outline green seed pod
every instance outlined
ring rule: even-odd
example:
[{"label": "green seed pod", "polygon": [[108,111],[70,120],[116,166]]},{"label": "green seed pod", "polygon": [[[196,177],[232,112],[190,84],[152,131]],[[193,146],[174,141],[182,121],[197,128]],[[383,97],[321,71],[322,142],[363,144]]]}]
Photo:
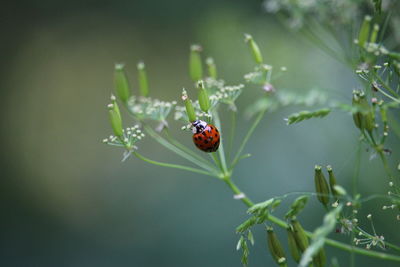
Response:
[{"label": "green seed pod", "polygon": [[377,40],[378,35],[379,31],[380,28],[378,24],[374,24],[370,39],[370,43],[375,43]]},{"label": "green seed pod", "polygon": [[203,81],[199,81],[197,85],[199,89],[198,99],[201,110],[207,113],[211,105],[209,97],[207,91],[204,87],[204,85]]},{"label": "green seed pod", "polygon": [[114,76],[114,80],[115,88],[117,95],[122,102],[126,102],[129,98],[131,94],[130,92],[128,79],[125,73],[125,68],[124,64],[116,64],[115,67]]},{"label": "green seed pod", "polygon": [[329,177],[329,184],[331,192],[336,199],[339,195],[335,188],[336,184],[337,186],[335,175],[334,175],[332,167],[329,165],[328,164],[327,169]]},{"label": "green seed pod", "polygon": [[293,231],[291,227],[289,227],[287,228],[288,240],[288,245],[291,255],[293,259],[298,264],[301,258],[301,251],[300,251],[298,246],[297,246]]},{"label": "green seed pod", "polygon": [[364,124],[365,129],[370,132],[374,129],[375,125],[374,114],[368,102],[364,93],[363,93],[359,95],[360,101],[359,101],[362,111],[362,124]]},{"label": "green seed pod", "polygon": [[116,101],[116,97],[113,95],[111,95],[111,104],[115,105],[114,106],[114,109],[117,113],[120,118],[121,116],[121,115],[119,107]]},{"label": "green seed pod", "polygon": [[324,267],[326,264],[326,254],[324,248],[321,248],[319,252],[313,257],[313,263],[315,266],[316,267]]},{"label": "green seed pod", "polygon": [[197,45],[192,45],[190,50],[189,67],[189,71],[191,79],[196,82],[201,79],[203,75],[202,64],[200,53],[202,50],[201,46]]},{"label": "green seed pod", "polygon": [[303,253],[307,248],[309,245],[309,241],[304,229],[298,221],[297,219],[292,219],[291,222],[292,229],[293,231],[293,235],[295,239],[298,249]]},{"label": "green seed pod", "polygon": [[369,15],[365,16],[364,20],[361,26],[358,38],[358,44],[362,47],[364,47],[365,44],[368,39],[370,31],[370,24],[372,19],[371,16],[367,16]]},{"label": "green seed pod", "polygon": [[286,257],[283,248],[272,227],[268,227],[267,230],[267,237],[268,247],[271,254],[273,258],[280,266],[282,265],[286,265]]},{"label": "green seed pod", "polygon": [[254,59],[257,64],[259,64],[263,63],[263,58],[259,48],[256,42],[254,41],[252,36],[248,34],[245,34],[245,42],[248,43],[250,49]]},{"label": "green seed pod", "polygon": [[137,65],[138,72],[138,76],[140,93],[142,96],[147,97],[149,93],[148,84],[147,73],[146,75],[145,65],[143,62],[139,62]]},{"label": "green seed pod", "polygon": [[315,165],[315,174],[314,178],[316,191],[318,193],[317,197],[320,202],[326,207],[329,202],[329,188],[325,178],[322,172],[321,168],[322,167],[317,165],[316,167]]},{"label": "green seed pod", "polygon": [[116,137],[122,138],[123,134],[122,125],[122,120],[120,115],[119,110],[117,103],[113,103],[115,104],[110,104],[108,105],[110,121],[113,131]]},{"label": "green seed pod", "polygon": [[188,117],[188,118],[190,122],[194,122],[196,119],[196,115],[192,102],[189,98],[185,89],[183,89],[182,94],[182,99],[185,103],[186,110]]},{"label": "green seed pod", "polygon": [[[358,128],[361,130],[363,130],[364,126],[362,122],[362,113],[359,111],[357,111],[353,113],[353,120],[357,128]],[[360,109],[360,97],[359,99],[360,92],[358,91],[353,91],[352,104],[352,106],[356,108],[356,109]]]},{"label": "green seed pod", "polygon": [[216,66],[214,62],[213,58],[210,57],[206,59],[206,64],[208,69],[208,73],[209,77],[214,78],[212,79],[217,79],[217,71]]}]

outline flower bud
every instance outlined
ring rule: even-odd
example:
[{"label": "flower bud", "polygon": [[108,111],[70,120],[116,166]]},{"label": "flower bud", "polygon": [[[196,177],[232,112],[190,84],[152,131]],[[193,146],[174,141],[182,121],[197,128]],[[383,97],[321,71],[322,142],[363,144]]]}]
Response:
[{"label": "flower bud", "polygon": [[113,103],[115,104],[110,104],[108,105],[110,121],[115,137],[116,136],[120,138],[123,136],[122,123],[121,117],[119,111],[119,109],[117,103]]},{"label": "flower bud", "polygon": [[216,66],[214,62],[213,58],[210,57],[206,59],[206,64],[208,69],[208,73],[209,77],[214,78],[212,79],[217,79],[217,71]]},{"label": "flower bud", "polygon": [[317,196],[318,200],[324,205],[325,205],[326,207],[329,202],[329,188],[325,178],[322,172],[321,167],[322,166],[315,166],[315,174],[314,178],[316,191],[318,195]]},{"label": "flower bud", "polygon": [[148,84],[147,73],[146,75],[145,65],[143,62],[139,62],[137,65],[138,73],[139,86],[140,94],[145,97],[147,97],[149,93]]},{"label": "flower bud", "polygon": [[259,48],[257,44],[253,39],[251,35],[247,34],[245,34],[245,42],[248,43],[250,49],[254,59],[257,64],[261,64],[263,62],[263,58]]},{"label": "flower bud", "polygon": [[315,266],[316,267],[324,267],[326,264],[326,256],[325,249],[323,248],[321,248],[317,254],[313,257],[313,263]]},{"label": "flower bud", "polygon": [[367,16],[369,15],[365,16],[364,20],[361,26],[358,38],[358,44],[362,47],[364,47],[364,45],[368,39],[370,31],[370,24],[372,19],[371,16]]},{"label": "flower bud", "polygon": [[203,81],[199,81],[197,85],[199,89],[198,99],[201,110],[205,112],[208,112],[209,109],[211,104],[208,95],[207,91],[204,87],[204,85]]},{"label": "flower bud", "polygon": [[363,123],[366,130],[370,132],[374,129],[375,125],[374,119],[374,115],[372,110],[368,102],[364,93],[363,93],[361,94],[360,95],[360,106],[362,110],[362,123]]},{"label": "flower bud", "polygon": [[309,245],[309,241],[304,229],[303,228],[297,219],[292,219],[291,222],[292,229],[293,231],[293,235],[295,239],[297,247],[302,253],[306,250]]},{"label": "flower bud", "polygon": [[[358,128],[361,130],[363,130],[362,118],[362,114],[361,112],[357,110],[356,112],[353,112],[353,120],[357,128]],[[353,91],[352,104],[352,106],[356,108],[357,109],[359,109],[360,104],[360,100],[359,96],[360,92],[358,91]]]},{"label": "flower bud", "polygon": [[340,194],[336,191],[335,186],[337,185],[336,183],[336,179],[334,174],[333,171],[332,167],[329,165],[328,164],[327,169],[329,177],[329,184],[331,192],[336,199],[339,195]]},{"label": "flower bud", "polygon": [[189,69],[190,76],[192,80],[196,82],[201,79],[203,75],[202,64],[200,53],[202,49],[201,46],[197,45],[192,45],[190,49]]},{"label": "flower bud", "polygon": [[189,121],[192,122],[196,120],[196,116],[194,108],[192,102],[189,98],[185,89],[183,89],[182,94],[182,99],[185,103],[186,112],[188,116]]},{"label": "flower bud", "polygon": [[289,227],[287,228],[288,240],[288,245],[291,255],[293,259],[298,264],[301,258],[301,252],[298,247],[296,243],[296,242],[293,231],[291,227]]},{"label": "flower bud", "polygon": [[131,94],[130,92],[128,80],[124,70],[125,68],[124,64],[116,64],[115,67],[114,76],[114,80],[115,88],[117,95],[122,102],[126,102],[129,98]]},{"label": "flower bud", "polygon": [[267,237],[268,247],[271,254],[273,258],[280,266],[286,264],[286,257],[283,248],[274,231],[272,227],[268,227],[267,230]]},{"label": "flower bud", "polygon": [[374,24],[370,39],[370,43],[375,43],[377,40],[378,35],[379,31],[380,28],[378,24]]}]

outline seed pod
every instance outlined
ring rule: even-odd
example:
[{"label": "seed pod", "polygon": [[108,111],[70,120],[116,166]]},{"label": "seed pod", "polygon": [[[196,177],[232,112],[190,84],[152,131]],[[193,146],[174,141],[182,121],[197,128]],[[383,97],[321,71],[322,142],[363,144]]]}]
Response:
[{"label": "seed pod", "polygon": [[293,259],[298,264],[301,258],[301,251],[300,251],[298,246],[297,246],[293,231],[291,227],[290,226],[287,228],[288,240],[288,245],[291,255]]},{"label": "seed pod", "polygon": [[370,15],[369,17],[368,15],[364,17],[364,20],[361,26],[358,38],[358,44],[362,47],[364,47],[365,44],[368,39],[370,31],[370,23],[372,19]]},{"label": "seed pod", "polygon": [[364,93],[361,93],[359,97],[360,99],[359,103],[362,110],[362,124],[364,124],[365,129],[370,132],[374,129],[375,125],[374,114],[368,102]]},{"label": "seed pod", "polygon": [[317,196],[318,200],[324,205],[325,205],[326,207],[329,202],[329,188],[325,178],[322,172],[321,168],[322,167],[317,165],[316,167],[315,165],[315,174],[314,178],[316,191],[318,195]]},{"label": "seed pod", "polygon": [[201,79],[203,75],[202,64],[200,53],[202,50],[201,46],[197,45],[192,45],[190,49],[189,69],[190,76],[192,80],[196,82]]},{"label": "seed pod", "polygon": [[256,42],[254,41],[252,36],[248,34],[245,34],[245,42],[248,43],[250,49],[254,59],[257,64],[261,64],[263,62],[263,58],[259,48]]},{"label": "seed pod", "polygon": [[336,184],[336,179],[334,174],[333,171],[332,167],[329,165],[328,164],[327,169],[329,177],[329,184],[331,192],[336,199],[339,195],[335,188]]},{"label": "seed pod", "polygon": [[214,62],[213,58],[210,57],[206,59],[206,64],[208,68],[208,73],[209,77],[214,78],[212,79],[217,79],[217,71],[216,66]]},{"label": "seed pod", "polygon": [[283,248],[276,235],[272,227],[268,227],[267,230],[267,237],[268,247],[271,254],[273,258],[280,266],[286,264],[286,257]]},{"label": "seed pod", "polygon": [[182,99],[185,103],[186,110],[188,117],[189,121],[192,122],[196,120],[196,115],[192,102],[189,98],[185,89],[183,89],[182,94]]},{"label": "seed pod", "polygon": [[114,80],[115,88],[117,95],[122,102],[126,102],[129,98],[131,94],[130,92],[128,79],[125,73],[125,68],[124,64],[117,64],[115,65],[114,76]]},{"label": "seed pod", "polygon": [[372,34],[371,32],[370,43],[375,43],[377,40],[377,38],[379,31],[380,28],[378,24],[374,24]]},{"label": "seed pod", "polygon": [[354,92],[353,90],[352,105],[352,106],[356,108],[358,110],[357,111],[353,113],[353,120],[357,128],[358,128],[361,130],[363,130],[364,126],[362,122],[362,115],[361,111],[358,111],[359,108],[360,110],[360,97],[359,99],[360,92],[355,90]]},{"label": "seed pod", "polygon": [[208,112],[209,109],[211,104],[209,98],[207,91],[204,87],[203,81],[199,81],[197,85],[199,89],[198,99],[201,110],[205,112]]},{"label": "seed pod", "polygon": [[148,84],[147,74],[145,69],[145,65],[143,62],[139,62],[137,65],[138,72],[138,76],[140,93],[142,96],[147,97],[149,93]]},{"label": "seed pod", "polygon": [[324,267],[326,264],[326,254],[324,248],[321,248],[317,254],[313,257],[313,262],[315,266],[316,267]]},{"label": "seed pod", "polygon": [[309,241],[307,236],[303,228],[297,219],[292,219],[291,222],[292,229],[293,231],[293,235],[295,239],[298,249],[303,253],[307,248],[309,245]]},{"label": "seed pod", "polygon": [[119,107],[118,109],[117,103],[113,103],[115,104],[110,104],[108,105],[110,121],[113,131],[115,135],[116,136],[120,138],[123,136],[122,123],[121,117],[119,111]]}]

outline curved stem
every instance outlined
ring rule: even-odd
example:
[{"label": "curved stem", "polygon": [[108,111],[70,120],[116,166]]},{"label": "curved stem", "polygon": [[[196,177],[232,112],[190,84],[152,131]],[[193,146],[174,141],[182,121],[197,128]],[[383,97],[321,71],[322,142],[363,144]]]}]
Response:
[{"label": "curved stem", "polygon": [[147,125],[144,125],[144,128],[147,133],[154,139],[162,145],[173,152],[182,157],[202,168],[206,170],[206,171],[210,171],[215,172],[213,175],[217,177],[218,172],[215,168],[211,163],[206,164],[202,162],[199,162],[198,160],[182,150],[178,148],[166,140],[152,129],[152,128]]},{"label": "curved stem", "polygon": [[238,150],[234,159],[231,164],[230,169],[231,170],[235,167],[239,160],[240,156],[240,155],[242,152],[249,139],[253,133],[255,129],[260,122],[264,115],[267,110],[268,109],[263,109],[258,115],[252,125],[249,129],[240,146]]},{"label": "curved stem", "polygon": [[138,158],[148,163],[164,167],[179,169],[192,172],[206,175],[214,177],[216,176],[211,173],[198,169],[187,166],[175,164],[160,162],[149,159],[134,151],[131,153],[133,154]]},{"label": "curved stem", "polygon": [[221,135],[220,138],[220,143],[219,147],[218,152],[220,159],[222,170],[222,171],[224,174],[224,176],[227,172],[228,171],[226,162],[224,149],[223,145],[223,141],[222,130],[219,116],[217,111],[216,111],[213,113],[214,117],[214,121],[216,125],[216,126],[219,130]]},{"label": "curved stem", "polygon": [[193,157],[202,162],[205,164],[209,164],[209,162],[189,148],[184,145],[175,139],[170,133],[168,129],[169,128],[164,128],[163,130],[169,142],[185,152],[189,154]]}]

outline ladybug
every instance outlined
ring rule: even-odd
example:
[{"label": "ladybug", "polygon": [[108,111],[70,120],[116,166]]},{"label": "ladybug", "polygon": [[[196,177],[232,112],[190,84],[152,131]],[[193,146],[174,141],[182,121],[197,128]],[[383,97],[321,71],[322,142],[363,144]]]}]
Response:
[{"label": "ladybug", "polygon": [[192,121],[193,140],[194,144],[201,150],[208,153],[217,151],[220,143],[220,135],[218,129],[213,125],[201,120],[197,120],[193,122]]}]

